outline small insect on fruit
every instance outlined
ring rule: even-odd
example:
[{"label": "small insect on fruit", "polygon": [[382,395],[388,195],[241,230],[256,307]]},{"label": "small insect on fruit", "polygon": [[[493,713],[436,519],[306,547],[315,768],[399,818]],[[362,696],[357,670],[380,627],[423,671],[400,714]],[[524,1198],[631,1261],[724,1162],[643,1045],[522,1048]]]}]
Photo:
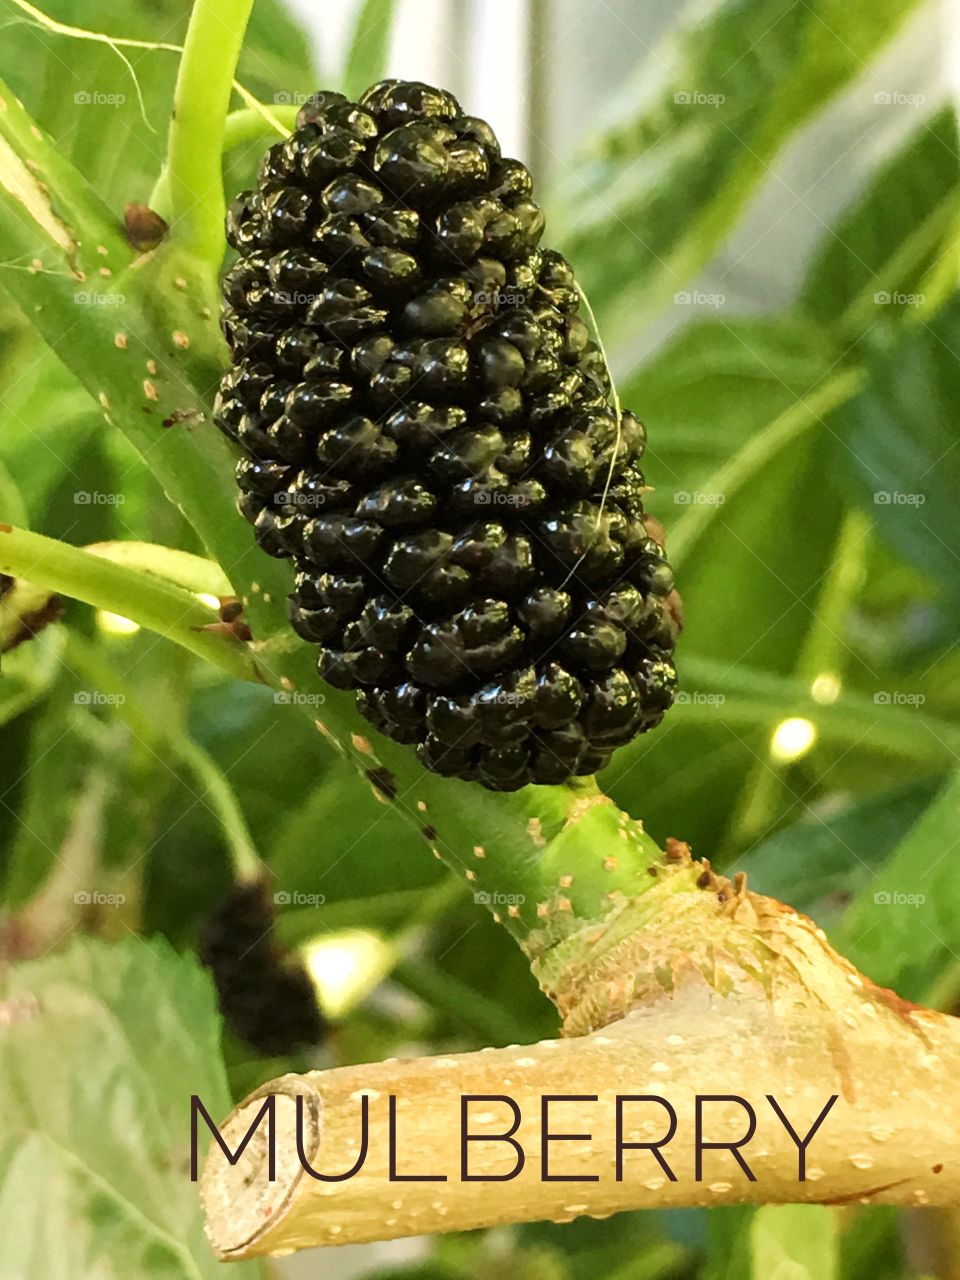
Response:
[{"label": "small insect on fruit", "polygon": [[241,509],[267,553],[292,559],[298,572],[288,614],[297,634],[319,646],[319,675],[338,688],[355,690],[362,713],[385,735],[415,746],[426,767],[501,790],[565,780],[603,768],[614,749],[657,724],[673,700],[677,680],[672,658],[679,618],[671,570],[643,515],[645,427],[630,413],[613,409],[606,360],[580,314],[581,297],[571,267],[559,253],[539,247],[545,222],[523,164],[502,157],[494,132],[446,92],[420,83],[384,81],[352,103],[338,93],[319,93],[300,111],[295,133],[266,151],[255,187],[230,205],[226,233],[238,256],[225,274],[223,326],[234,360],[220,387],[215,420],[244,450],[237,469]]}]

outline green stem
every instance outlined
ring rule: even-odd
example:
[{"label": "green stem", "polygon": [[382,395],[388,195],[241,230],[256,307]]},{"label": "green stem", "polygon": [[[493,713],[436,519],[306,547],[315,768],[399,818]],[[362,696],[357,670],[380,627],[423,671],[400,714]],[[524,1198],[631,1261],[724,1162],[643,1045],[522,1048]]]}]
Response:
[{"label": "green stem", "polygon": [[218,622],[218,615],[191,593],[157,577],[133,570],[90,552],[47,537],[7,525],[0,525],[0,571],[101,609],[120,614],[178,644],[231,675],[246,680],[262,679],[251,650],[231,635],[204,629]]},{"label": "green stem", "polygon": [[195,0],[178,73],[165,164],[149,203],[171,225],[173,235],[189,250],[209,262],[218,263],[222,253],[225,203],[222,182],[222,157],[225,121],[233,88],[234,76],[253,0]]},{"label": "green stem", "polygon": [[[857,508],[844,517],[831,565],[819,594],[812,620],[793,672],[793,679],[809,687],[819,674],[829,673],[839,679],[845,669],[845,659],[849,651],[842,638],[848,614],[863,586],[870,522]],[[731,839],[735,847],[742,848],[775,824],[783,798],[787,766],[765,758],[754,765],[730,825]],[[773,731],[776,721],[771,719],[769,727]]]},{"label": "green stem", "polygon": [[[252,108],[242,108],[228,114],[225,121],[223,140],[223,149],[225,153],[239,146],[262,139],[275,139],[279,134],[269,120],[260,112]],[[288,132],[293,132],[299,107],[294,105],[271,105],[270,112],[286,127]]]},{"label": "green stem", "polygon": [[[418,828],[436,827],[430,837],[437,854],[520,942],[532,932],[547,940],[555,928],[563,932],[575,918],[590,919],[603,915],[613,892],[632,894],[647,886],[646,868],[661,855],[655,842],[608,801],[591,778],[560,787],[530,787],[512,800],[424,771],[407,748],[377,737],[375,751],[366,735],[358,734],[353,696],[327,689],[319,704],[323,727],[373,783],[396,793],[391,802]],[[231,637],[203,630],[217,615],[190,593],[166,581],[55,540],[8,526],[0,526],[0,570],[98,607],[122,614],[185,647],[233,676],[249,680],[266,679],[249,648]],[[315,658],[307,646],[300,646],[282,664],[270,662],[270,683],[307,691],[316,686]],[[319,725],[317,703],[307,701],[301,708]]]},{"label": "green stem", "polygon": [[163,727],[157,717],[151,714],[129,684],[117,675],[113,665],[105,662],[96,648],[74,633],[70,638],[66,657],[69,667],[103,692],[118,695],[115,704],[118,716],[147,748],[156,753],[165,749],[193,776],[204,790],[199,799],[211,809],[223,834],[236,880],[255,880],[263,874],[264,869],[238,800],[220,767],[204,748],[187,734],[171,726]]},{"label": "green stem", "polygon": [[169,738],[170,746],[183,765],[187,767],[204,789],[203,801],[208,802],[224,835],[231,858],[235,880],[254,881],[264,874],[265,868],[258,854],[238,800],[219,766],[204,748],[186,734]]},{"label": "green stem", "polygon": [[232,587],[219,565],[205,558],[179,549],[148,542],[130,541],[107,541],[88,545],[85,551],[139,572],[149,574],[192,593],[224,597],[232,594]]}]

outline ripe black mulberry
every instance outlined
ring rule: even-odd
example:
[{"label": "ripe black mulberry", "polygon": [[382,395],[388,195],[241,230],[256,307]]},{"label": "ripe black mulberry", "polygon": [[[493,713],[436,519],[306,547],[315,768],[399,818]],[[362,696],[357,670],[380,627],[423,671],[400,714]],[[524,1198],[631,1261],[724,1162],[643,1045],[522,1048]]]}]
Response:
[{"label": "ripe black mulberry", "polygon": [[319,1044],[326,1036],[327,1024],[319,1008],[315,987],[298,952],[286,950],[276,939],[276,909],[267,880],[236,882],[203,923],[198,948],[201,960],[212,971],[222,1015],[233,1033],[265,1055],[280,1056]]},{"label": "ripe black mulberry", "polygon": [[581,297],[571,267],[561,255],[540,245],[544,219],[525,166],[502,156],[493,131],[444,91],[418,83],[384,81],[352,103],[338,93],[319,93],[302,108],[294,134],[268,149],[255,187],[231,202],[226,232],[237,257],[224,276],[224,329],[234,360],[219,389],[216,422],[244,451],[237,469],[241,509],[267,553],[293,559],[297,574],[288,614],[297,634],[319,646],[319,673],[336,688],[355,690],[360,710],[383,734],[414,746],[426,767],[504,791],[596,772],[617,748],[658,723],[674,699],[677,616],[673,579],[659,539],[650,536],[643,512],[645,428],[632,413],[614,411],[606,363],[580,312]]}]

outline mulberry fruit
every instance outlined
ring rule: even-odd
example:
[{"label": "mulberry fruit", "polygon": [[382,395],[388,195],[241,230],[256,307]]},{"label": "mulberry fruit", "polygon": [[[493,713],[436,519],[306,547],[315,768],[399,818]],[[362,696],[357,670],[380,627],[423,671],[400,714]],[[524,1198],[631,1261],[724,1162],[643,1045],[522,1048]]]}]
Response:
[{"label": "mulberry fruit", "polygon": [[314,985],[298,953],[286,950],[275,939],[275,909],[267,880],[236,882],[203,923],[198,949],[201,960],[211,970],[224,1020],[236,1035],[266,1056],[280,1056],[317,1045],[326,1037],[327,1024],[319,1008]]},{"label": "mulberry fruit", "polygon": [[292,558],[297,574],[288,614],[298,635],[319,646],[319,674],[338,689],[355,690],[360,710],[384,735],[415,746],[426,767],[507,791],[529,783],[557,783],[604,767],[612,751],[658,723],[673,700],[676,678],[672,658],[679,616],[670,566],[643,518],[645,428],[631,413],[614,411],[605,360],[582,317],[574,272],[560,254],[539,245],[545,222],[525,166],[503,156],[488,124],[466,114],[449,93],[418,83],[384,81],[353,102],[336,93],[319,93],[302,108],[294,134],[266,151],[255,188],[231,202],[226,233],[238,256],[225,274],[223,327],[234,360],[220,387],[215,420],[244,451],[237,469],[241,510],[268,554]]}]

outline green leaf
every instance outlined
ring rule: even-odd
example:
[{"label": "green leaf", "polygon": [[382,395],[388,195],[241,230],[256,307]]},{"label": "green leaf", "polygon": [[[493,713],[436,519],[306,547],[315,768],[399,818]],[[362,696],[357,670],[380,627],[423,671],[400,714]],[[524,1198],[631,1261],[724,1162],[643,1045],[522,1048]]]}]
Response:
[{"label": "green leaf", "polygon": [[[10,844],[2,895],[7,906],[14,911],[26,905],[39,890],[47,893],[42,916],[67,924],[76,913],[71,904],[75,893],[89,890],[99,873],[104,814],[111,796],[131,781],[125,771],[130,754],[127,742],[118,743],[115,735],[98,735],[99,722],[94,719],[88,705],[92,690],[76,691],[74,683],[65,670],[41,714],[33,718],[29,750],[24,760],[14,836]],[[57,796],[57,804],[51,804],[50,796]]]},{"label": "green leaf", "polygon": [[0,512],[7,523],[21,524],[26,525],[28,521],[27,510],[20,492],[12,475],[4,463],[0,459]]},{"label": "green leaf", "polygon": [[960,450],[957,446],[956,407],[960,394],[960,367],[955,353],[960,349],[960,297],[956,297],[927,324],[913,328],[898,342],[877,347],[869,364],[869,380],[856,399],[839,411],[833,426],[842,440],[839,456],[858,480],[861,500],[876,522],[878,531],[890,549],[928,574],[934,574],[954,597],[960,595],[960,530],[956,518],[957,495],[960,491]]},{"label": "green leaf", "polygon": [[920,1000],[939,975],[960,954],[960,885],[956,872],[956,844],[960,813],[960,774],[955,774],[858,896],[843,918],[836,940],[851,961],[878,984],[896,988],[902,996]]},{"label": "green leaf", "polygon": [[[0,1129],[11,1143],[0,1193],[5,1229],[0,1238],[0,1272],[36,1280],[80,1280],[93,1274],[111,1279],[201,1280],[222,1274],[205,1240],[197,1188],[189,1180],[190,1094],[199,1094],[211,1115],[222,1116],[229,1106],[220,1053],[217,1018],[210,980],[193,962],[177,956],[165,943],[131,939],[113,946],[87,939],[75,941],[62,954],[12,967],[5,983],[6,1026],[0,1047]],[[246,1263],[237,1274],[254,1277],[263,1273]]]},{"label": "green leaf", "polygon": [[[829,412],[852,395],[860,377],[854,370],[833,369],[837,357],[832,341],[812,324],[777,318],[762,322],[706,323],[692,327],[637,375],[623,394],[624,403],[635,406],[649,426],[650,440],[643,471],[656,490],[649,508],[666,524],[666,548],[676,569],[688,619],[682,647],[714,658],[787,672],[807,633],[818,583],[830,564],[842,516],[842,503],[829,500],[830,464],[822,443]],[[809,518],[810,493],[823,494],[814,523]]]},{"label": "green leaf", "polygon": [[619,389],[624,405],[633,406],[649,428],[649,442],[644,460],[645,473],[656,491],[650,502],[671,531],[691,514],[676,495],[708,490],[708,480],[744,447],[754,435],[816,390],[837,354],[833,336],[803,318],[786,315],[758,319],[703,320],[688,325]]},{"label": "green leaf", "polygon": [[651,427],[651,440],[645,456],[645,469],[657,494],[650,506],[667,524],[671,559],[678,568],[729,518],[729,503],[764,505],[773,502],[764,473],[775,470],[783,452],[825,429],[825,416],[852,396],[860,380],[855,370],[830,373],[837,360],[833,341],[807,322],[789,317],[761,321],[707,322],[690,327],[635,376],[622,395],[626,403],[635,403]]},{"label": "green leaf", "polygon": [[6,1227],[0,1242],[0,1268],[6,1274],[29,1280],[76,1280],[96,1274],[106,1280],[134,1275],[149,1280],[195,1280],[204,1274],[191,1266],[171,1239],[166,1239],[141,1221],[138,1212],[106,1188],[54,1144],[31,1136],[17,1148],[0,1184],[0,1210]]},{"label": "green leaf", "polygon": [[750,1226],[752,1253],[751,1280],[831,1280],[836,1275],[838,1222],[835,1210],[817,1205],[767,1205],[754,1212]]},{"label": "green leaf", "polygon": [[366,0],[358,16],[343,80],[343,91],[351,100],[355,99],[367,88],[383,76],[386,63],[394,15],[394,0]]},{"label": "green leaf", "polygon": [[429,855],[429,842],[410,828],[392,806],[377,802],[369,787],[359,787],[355,772],[345,761],[331,761],[322,783],[304,803],[290,810],[277,824],[275,842],[265,850],[265,858],[276,876],[278,888],[291,893],[322,893],[333,903],[412,889],[424,889],[442,877],[442,870]]},{"label": "green leaf", "polygon": [[695,5],[680,32],[643,63],[616,116],[571,167],[574,177],[566,195],[565,246],[598,313],[614,331],[636,332],[639,315],[666,300],[705,264],[768,174],[770,165],[786,141],[835,94],[864,73],[864,67],[917,6],[914,0],[845,0],[723,0],[707,10]]},{"label": "green leaf", "polygon": [[271,105],[278,89],[290,94],[308,93],[317,89],[317,73],[305,25],[295,18],[284,0],[256,0],[247,29],[246,37],[238,68],[238,79]]},{"label": "green leaf", "polygon": [[[960,744],[956,725],[915,708],[879,704],[858,691],[847,688],[836,702],[825,705],[814,700],[808,683],[740,663],[707,659],[684,648],[677,657],[682,680],[680,696],[664,724],[653,734],[640,737],[617,752],[602,776],[603,787],[628,811],[642,815],[646,826],[659,838],[681,833],[700,852],[714,857],[722,843],[726,821],[749,771],[768,754],[771,728],[787,717],[809,718],[817,730],[819,747],[843,762],[848,755],[859,764],[859,787],[882,786],[881,766],[896,780],[905,770],[943,773],[953,767]],[[814,780],[798,789],[805,805],[816,805],[822,767]],[[826,769],[825,782],[836,786],[832,768]]]},{"label": "green leaf", "polygon": [[[39,125],[52,136],[60,153],[96,179],[97,192],[117,215],[128,201],[146,201],[157,175],[178,64],[178,53],[165,49],[122,49],[134,67],[133,74],[116,51],[102,43],[55,33],[36,24],[11,0],[0,0],[3,41],[0,51],[0,73],[29,106]],[[237,74],[247,88],[269,103],[278,89],[303,94],[316,88],[314,69],[303,27],[293,20],[281,0],[256,0]],[[150,0],[149,6],[132,5],[123,0],[50,0],[40,7],[60,21],[95,32],[174,45],[183,42],[189,6],[181,0]],[[247,171],[241,158],[233,157],[227,167],[228,195],[247,184]]]},{"label": "green leaf", "polygon": [[[16,94],[29,105],[41,128],[49,134],[60,154],[87,174],[96,175],[97,190],[104,203],[118,214],[127,201],[146,201],[157,169],[177,67],[177,55],[167,51],[121,50],[128,60],[103,43],[69,36],[46,29],[10,0],[0,0],[4,36],[0,60],[0,71]],[[152,0],[149,9],[119,0],[56,0],[38,6],[59,21],[97,32],[150,41],[180,42],[185,31],[186,7],[175,0]]]},{"label": "green leaf", "polygon": [[3,655],[0,671],[0,725],[6,724],[32,706],[48,691],[55,677],[61,661],[65,638],[62,629],[51,626],[28,643],[22,644],[11,653]]},{"label": "green leaf", "polygon": [[924,811],[941,784],[939,779],[927,778],[847,801],[837,797],[833,803],[809,809],[800,819],[762,842],[736,861],[736,868],[748,872],[751,888],[790,904],[799,910],[814,916],[823,926],[875,877],[876,871]]},{"label": "green leaf", "polygon": [[950,231],[960,206],[960,166],[956,117],[952,106],[918,128],[880,171],[851,209],[825,234],[821,248],[806,277],[799,303],[821,323],[831,325],[848,312],[848,323],[859,332],[870,327],[874,320],[902,311],[911,304],[906,299],[920,290],[924,276],[943,251],[945,235]]},{"label": "green leaf", "polygon": [[[6,522],[51,532],[42,525],[47,503],[64,478],[76,479],[76,457],[89,442],[102,418],[85,390],[34,334],[9,332],[2,336],[8,346],[0,386],[7,427],[0,437],[0,455],[4,467],[19,490],[25,512],[18,516],[0,492],[0,512]],[[77,481],[74,490],[83,488]]]}]

